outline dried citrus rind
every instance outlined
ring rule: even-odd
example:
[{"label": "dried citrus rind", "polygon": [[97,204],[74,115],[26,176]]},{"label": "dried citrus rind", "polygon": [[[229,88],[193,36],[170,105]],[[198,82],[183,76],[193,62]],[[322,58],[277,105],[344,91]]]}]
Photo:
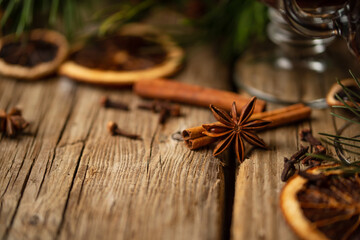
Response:
[{"label": "dried citrus rind", "polygon": [[[55,31],[44,29],[36,29],[29,32],[27,36],[28,37],[27,41],[39,41],[53,45],[56,47],[55,55],[51,60],[47,61],[41,61],[37,64],[32,66],[28,66],[19,64],[10,63],[4,58],[0,58],[0,74],[11,77],[29,80],[32,80],[40,78],[50,74],[54,73],[58,67],[65,59],[67,55],[68,51],[68,44],[66,38],[61,34]],[[2,37],[0,40],[0,52],[5,47],[10,44],[19,43],[19,38],[14,34],[13,34]]]},{"label": "dried citrus rind", "polygon": [[[168,36],[148,25],[134,23],[123,26],[120,31],[115,35],[120,36],[126,36],[141,37],[145,39],[150,38],[163,48],[166,54],[165,59],[159,63],[149,68],[133,69],[129,70],[123,69],[119,70],[113,69],[103,69],[98,66],[90,67],[79,63],[70,58],[69,60],[62,64],[58,72],[73,79],[89,83],[105,85],[126,85],[131,84],[137,81],[152,79],[172,75],[179,69],[183,60],[184,53],[182,49],[175,44]],[[125,51],[117,51],[111,56],[112,60],[121,63],[126,62],[130,55]]]},{"label": "dried citrus rind", "polygon": [[[300,238],[312,240],[339,239],[360,239],[360,176],[357,174],[344,175],[337,171],[322,171],[324,178],[316,181],[311,181],[302,177],[297,175],[290,179],[283,189],[280,198],[280,203],[283,214],[289,225]],[[326,167],[322,166],[307,171],[312,174],[318,174]]]},{"label": "dried citrus rind", "polygon": [[[331,88],[328,93],[326,99],[328,105],[331,106],[341,106],[345,105],[336,98],[336,94],[339,94],[340,97],[344,99],[345,102],[351,106],[352,104],[347,97],[344,92],[341,86],[337,83],[335,83]],[[358,92],[359,92],[359,88],[356,83],[354,79],[348,78],[349,79],[345,79],[341,80],[341,84],[353,91]],[[354,101],[358,102],[360,105],[360,100],[353,96]]]}]

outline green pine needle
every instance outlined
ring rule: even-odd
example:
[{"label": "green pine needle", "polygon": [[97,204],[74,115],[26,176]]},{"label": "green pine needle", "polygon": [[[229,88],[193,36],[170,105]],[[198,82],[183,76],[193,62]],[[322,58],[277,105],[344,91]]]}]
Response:
[{"label": "green pine needle", "polygon": [[339,100],[344,106],[344,107],[352,112],[358,117],[360,118],[360,114],[355,110],[354,111],[354,107],[352,107],[337,94],[335,94],[335,95],[338,101]]},{"label": "green pine needle", "polygon": [[[64,30],[68,37],[72,36],[77,29],[79,29],[80,15],[78,10],[82,8],[80,5],[81,0],[62,0],[64,1],[56,0],[0,0],[0,9],[4,10],[0,23],[2,34],[7,34],[14,33],[18,36],[29,30],[36,28],[44,28],[57,27]],[[93,1],[86,1],[86,5],[91,5]]]},{"label": "green pine needle", "polygon": [[[360,98],[359,94],[345,86],[339,81],[336,82],[341,86],[349,101],[345,101],[337,94],[335,95],[338,100],[344,105],[342,106],[334,106],[334,108],[339,108],[348,110],[354,114],[355,118],[351,118],[343,116],[333,112],[330,112],[332,116],[345,120],[350,123],[360,124],[360,108],[358,103],[354,99],[353,97]],[[360,142],[359,136],[351,137],[340,136],[335,134],[319,133],[321,136],[325,136],[326,138],[321,138],[322,141],[335,147],[341,146],[341,152],[345,151],[352,154],[360,155],[360,152],[355,151],[351,148],[360,149],[360,144],[356,144]],[[344,173],[352,174],[356,173],[360,173],[360,161],[356,161],[351,163],[346,162],[346,160],[339,156],[339,160],[333,157],[313,154],[308,155],[324,161],[340,164],[336,167],[332,167],[325,169],[325,171],[334,170],[340,170]],[[351,75],[360,89],[360,83],[358,79],[354,75],[350,70]],[[344,146],[351,147],[346,149]],[[353,143],[348,142],[352,141]]]},{"label": "green pine needle", "polygon": [[340,136],[331,134],[323,133],[319,133],[319,135],[321,135],[333,138],[337,138],[351,141],[360,142],[360,139],[347,137]]},{"label": "green pine needle", "polygon": [[352,119],[350,119],[346,117],[340,115],[333,112],[330,113],[330,114],[338,118],[351,122],[356,124],[360,124],[360,122],[356,121]]},{"label": "green pine needle", "polygon": [[119,11],[116,12],[111,15],[107,18],[105,20],[101,25],[99,29],[99,35],[104,35],[111,30],[115,28],[118,28],[123,24],[129,21],[134,18],[141,13],[146,10],[153,5],[154,5],[154,1],[152,0],[146,0],[134,6],[129,5],[125,4],[123,6],[119,7]]},{"label": "green pine needle", "polygon": [[327,138],[330,140],[341,144],[342,145],[350,146],[355,148],[359,148],[360,150],[360,146],[354,144],[348,143],[335,139]]},{"label": "green pine needle", "polygon": [[355,76],[351,70],[349,70],[349,72],[351,75],[353,79],[354,79],[360,89],[360,83],[359,79]]},{"label": "green pine needle", "polygon": [[52,2],[49,18],[49,23],[52,25],[54,25],[56,21],[56,16],[58,11],[59,5],[59,0],[53,0]]},{"label": "green pine needle", "polygon": [[[344,92],[348,98],[357,109],[359,109],[359,105],[358,104],[353,98],[353,96],[355,96],[359,98],[360,98],[360,96],[355,92],[350,89],[342,84],[339,80],[337,80],[338,84],[342,87]],[[339,94],[336,94],[336,98],[343,103],[344,103],[343,99],[342,99],[337,95]]]},{"label": "green pine needle", "polygon": [[[333,108],[344,109],[349,109],[345,106],[337,105],[331,107]],[[354,111],[360,112],[360,109],[357,109],[353,108],[353,112]]]}]

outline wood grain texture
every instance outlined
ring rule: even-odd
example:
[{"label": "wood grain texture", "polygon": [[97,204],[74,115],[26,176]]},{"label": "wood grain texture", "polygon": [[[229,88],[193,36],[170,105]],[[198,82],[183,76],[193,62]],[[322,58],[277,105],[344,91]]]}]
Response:
[{"label": "wood grain texture", "polygon": [[[193,125],[214,121],[210,112],[206,108],[183,107],[184,116],[177,119],[172,119],[164,126],[158,125],[158,115],[136,108],[137,104],[142,101],[128,90],[104,89],[99,87],[78,84],[65,79],[58,79],[28,83],[0,78],[0,107],[6,109],[18,104],[24,109],[23,114],[31,123],[26,135],[13,139],[1,138],[0,143],[0,201],[0,238],[11,239],[198,239],[218,239],[222,236],[224,195],[224,173],[217,159],[212,157],[211,150],[190,151],[183,144],[170,138],[173,133]],[[227,72],[218,61],[209,47],[196,47],[189,51],[188,67],[176,78],[181,81],[227,89]],[[141,135],[144,140],[131,140],[121,137],[112,137],[107,133],[106,125],[109,120],[115,121],[120,127]],[[98,100],[104,95],[129,103],[132,110],[128,112],[101,108]]]}]

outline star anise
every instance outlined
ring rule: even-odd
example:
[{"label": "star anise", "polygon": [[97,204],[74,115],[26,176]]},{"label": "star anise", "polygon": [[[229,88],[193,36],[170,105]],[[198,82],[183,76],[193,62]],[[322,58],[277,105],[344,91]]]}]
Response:
[{"label": "star anise", "polygon": [[16,108],[12,108],[7,114],[4,110],[0,109],[0,132],[6,133],[4,134],[9,137],[13,137],[27,127],[30,124],[22,117],[22,113],[20,109]]},{"label": "star anise", "polygon": [[249,119],[253,113],[255,107],[256,97],[253,97],[242,109],[240,114],[238,117],[236,105],[235,101],[232,105],[232,109],[230,115],[227,112],[212,105],[210,105],[210,108],[213,113],[215,117],[220,123],[202,125],[205,130],[207,130],[202,133],[211,137],[219,138],[219,141],[216,146],[213,152],[213,155],[216,156],[223,152],[226,149],[235,141],[235,150],[237,158],[239,163],[243,162],[245,157],[245,153],[244,140],[251,144],[262,148],[266,148],[265,142],[255,134],[255,130],[259,130],[265,127],[272,122],[261,120],[249,120]]}]

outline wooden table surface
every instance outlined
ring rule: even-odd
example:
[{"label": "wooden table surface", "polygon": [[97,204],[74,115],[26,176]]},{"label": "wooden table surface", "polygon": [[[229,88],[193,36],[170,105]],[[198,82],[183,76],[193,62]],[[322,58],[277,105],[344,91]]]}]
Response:
[{"label": "wooden table surface", "polygon": [[[328,110],[314,110],[311,120],[264,132],[259,135],[271,146],[269,151],[256,149],[250,152],[245,162],[240,165],[234,164],[235,157],[232,153],[221,156],[229,164],[224,168],[213,155],[210,147],[195,151],[188,150],[183,143],[172,139],[171,135],[186,128],[215,121],[209,109],[183,105],[184,116],[172,119],[163,126],[158,124],[156,114],[135,108],[142,100],[127,89],[104,88],[78,83],[68,79],[58,77],[34,82],[27,82],[0,77],[0,108],[8,109],[14,106],[20,106],[26,119],[31,123],[24,135],[14,139],[0,137],[0,238],[5,239],[223,239],[297,239],[284,220],[279,207],[279,194],[284,184],[280,179],[284,157],[294,153],[302,143],[298,136],[299,129],[310,127],[315,132],[334,132],[333,123]],[[230,77],[233,73],[218,60],[216,52],[206,46],[194,46],[186,50],[187,58],[185,68],[174,78],[179,81],[222,89],[231,89]],[[122,137],[112,137],[108,133],[105,126],[109,120],[117,122],[119,126],[142,136],[143,140],[132,140]],[[98,100],[104,95],[128,103],[131,108],[129,112],[102,108]],[[245,70],[243,76],[262,78],[269,77],[269,70],[262,67]],[[280,106],[268,103],[269,110]],[[320,76],[334,78],[332,74]]]}]

